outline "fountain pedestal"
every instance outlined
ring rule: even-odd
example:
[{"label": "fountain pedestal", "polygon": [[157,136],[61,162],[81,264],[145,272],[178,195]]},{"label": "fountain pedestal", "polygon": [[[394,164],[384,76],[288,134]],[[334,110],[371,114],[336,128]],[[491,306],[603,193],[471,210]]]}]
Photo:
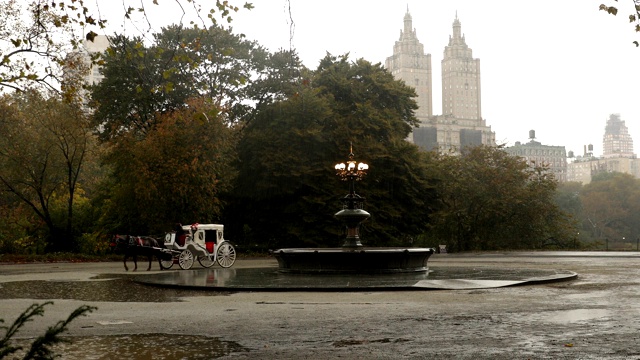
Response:
[{"label": "fountain pedestal", "polygon": [[411,273],[428,271],[427,260],[434,252],[434,248],[400,248],[366,247],[362,246],[357,248],[292,248],[275,250],[272,254],[278,261],[280,272],[293,273],[331,273],[336,274],[345,273],[381,274],[388,273]]},{"label": "fountain pedestal", "polygon": [[342,246],[346,248],[355,248],[363,246],[360,241],[359,232],[360,224],[371,216],[367,211],[363,210],[364,199],[353,192],[343,198],[344,209],[336,213],[334,216],[345,224],[347,229],[347,235],[344,243]]}]

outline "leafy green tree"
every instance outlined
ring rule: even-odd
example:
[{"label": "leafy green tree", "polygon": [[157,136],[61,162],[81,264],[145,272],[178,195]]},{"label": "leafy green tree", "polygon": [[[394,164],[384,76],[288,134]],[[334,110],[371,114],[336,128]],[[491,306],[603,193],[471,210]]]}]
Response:
[{"label": "leafy green tree", "polygon": [[580,218],[582,211],[582,204],[580,199],[580,195],[582,191],[583,187],[582,183],[578,182],[564,182],[558,184],[556,195],[556,204],[565,212],[571,215],[575,218]]},{"label": "leafy green tree", "polygon": [[[74,222],[74,202],[81,177],[81,173],[90,155],[94,142],[86,115],[79,106],[65,102],[58,96],[52,94],[47,98],[39,93],[32,91],[27,93],[4,97],[0,103],[0,168],[0,185],[2,190],[9,193],[33,210],[48,229],[49,245],[52,250],[73,250],[74,246],[73,226]],[[52,217],[52,203],[55,198],[64,199],[66,212],[59,223]]]},{"label": "leafy green tree", "polygon": [[[154,43],[150,46],[144,46],[142,37],[131,39],[121,36],[113,36],[112,45],[107,51],[103,60],[104,81],[93,87],[93,104],[96,108],[95,123],[102,133],[104,139],[114,138],[125,132],[135,132],[142,138],[156,123],[158,117],[185,106],[187,99],[198,97],[206,98],[219,108],[219,116],[232,125],[251,113],[253,108],[268,100],[276,90],[271,86],[276,79],[275,75],[279,69],[272,66],[283,66],[281,59],[288,58],[286,65],[297,66],[299,62],[295,56],[280,53],[270,54],[255,42],[246,40],[244,36],[235,34],[230,30],[219,27],[204,29],[172,25],[154,35]],[[281,77],[277,79],[286,84],[286,80]]]},{"label": "leafy green tree", "polygon": [[486,250],[497,249],[530,249],[541,248],[551,241],[555,245],[561,245],[573,239],[568,231],[570,227],[568,216],[560,210],[554,202],[554,198],[557,181],[542,167],[531,168],[522,159],[508,155],[504,150],[498,147],[481,146],[464,149],[460,156],[455,155],[431,153],[431,172],[437,181],[436,187],[438,195],[439,209],[433,214],[428,234],[446,244],[454,251]]},{"label": "leafy green tree", "polygon": [[326,55],[317,70],[302,77],[297,89],[286,100],[278,101],[264,107],[246,127],[239,145],[240,171],[235,191],[237,210],[232,213],[237,220],[236,229],[243,228],[248,238],[249,229],[255,238],[245,240],[249,243],[261,243],[271,247],[301,245],[332,246],[339,245],[343,240],[343,227],[333,216],[341,207],[340,198],[348,192],[346,185],[335,176],[333,169],[335,163],[345,161],[352,143],[357,160],[368,163],[371,170],[365,181],[359,183],[356,191],[367,198],[367,208],[373,216],[362,228],[363,243],[370,245],[389,244],[420,233],[427,221],[429,209],[425,204],[432,193],[426,181],[426,168],[418,148],[404,141],[416,120],[412,113],[416,107],[413,90],[396,80],[379,64],[373,65],[364,60],[350,62],[347,56],[337,57]]},{"label": "leafy green tree", "polygon": [[308,75],[308,70],[304,67],[295,51],[280,50],[274,53],[267,53],[264,58],[256,58],[256,65],[252,73],[250,84],[246,90],[247,98],[251,100],[255,105],[243,118],[244,122],[249,122],[262,107],[271,104],[276,101],[281,101],[295,95],[298,91],[301,82],[308,84],[308,78],[302,78],[303,74]]},{"label": "leafy green tree", "polygon": [[585,240],[588,240],[587,233],[582,231],[583,217],[583,208],[581,198],[581,194],[583,187],[582,183],[578,182],[562,182],[558,184],[555,197],[555,202],[561,211],[570,216],[572,223],[576,226],[575,240],[573,246],[575,248],[579,248],[586,245]]},{"label": "leafy green tree", "polygon": [[359,59],[354,63],[350,62],[347,55],[337,57],[327,54],[321,61],[312,80],[312,86],[320,91],[320,96],[326,96],[332,103],[333,109],[342,125],[342,140],[368,137],[370,140],[383,143],[398,136],[406,137],[411,130],[411,126],[418,126],[418,121],[414,115],[417,105],[413,99],[416,95],[414,90],[400,81],[395,81],[390,73],[384,70],[381,64],[372,64],[363,59]]},{"label": "leafy green tree", "polygon": [[131,39],[124,36],[114,36],[111,40],[111,44],[103,59],[103,69],[104,79],[92,88],[92,106],[96,109],[93,117],[94,125],[99,131],[103,140],[112,139],[124,134],[133,134],[137,137],[144,137],[157,123],[159,116],[183,107],[189,97],[196,95],[188,75],[176,72],[175,65],[170,56],[166,59],[165,50],[157,47],[145,48],[142,37]]},{"label": "leafy green tree", "polygon": [[267,67],[266,59],[269,53],[254,41],[245,40],[244,35],[235,34],[231,31],[217,26],[201,29],[197,27],[187,28],[180,26],[171,26],[163,29],[160,34],[156,35],[155,47],[162,49],[176,49],[168,51],[166,58],[170,58],[175,67],[174,72],[182,75],[188,80],[188,84],[181,84],[173,87],[176,88],[189,86],[196,93],[209,99],[221,110],[221,114],[231,123],[236,122],[246,111],[249,106],[241,102],[249,98],[247,91],[254,77]]},{"label": "leafy green tree", "polygon": [[[331,157],[325,152],[328,140],[322,132],[322,124],[330,118],[331,112],[326,103],[315,95],[313,89],[302,89],[302,95],[280,103],[276,103],[259,112],[256,118],[245,128],[239,145],[240,169],[231,214],[225,222],[234,222],[230,227],[246,225],[258,236],[263,245],[296,244],[298,240],[310,244],[318,243],[325,234],[336,236],[336,228],[327,224],[331,221],[331,200],[336,200],[331,191],[323,188],[338,181],[331,178]],[[317,234],[309,228],[320,228]]]},{"label": "leafy green tree", "polygon": [[593,177],[592,182],[584,186],[580,196],[583,208],[582,229],[590,234],[591,238],[601,241],[606,239],[619,240],[623,238],[634,239],[640,236],[640,222],[636,217],[640,210],[640,181],[629,174],[615,173],[602,173]]}]

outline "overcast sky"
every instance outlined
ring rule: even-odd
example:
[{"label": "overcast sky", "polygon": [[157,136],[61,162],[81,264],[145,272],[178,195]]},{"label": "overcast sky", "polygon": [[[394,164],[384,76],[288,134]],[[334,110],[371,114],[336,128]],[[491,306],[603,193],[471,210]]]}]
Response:
[{"label": "overcast sky", "polygon": [[[458,0],[436,1],[429,0],[389,1],[367,0],[253,0],[254,10],[242,10],[233,16],[232,28],[271,50],[295,48],[306,66],[314,70],[326,51],[336,56],[349,52],[351,59],[363,58],[374,63],[382,62],[393,53],[393,45],[399,38],[405,12],[409,9],[418,38],[432,58],[434,114],[441,114],[441,73],[440,64],[457,12],[467,44],[473,51],[473,57],[480,59],[482,94],[482,116],[495,133],[497,142],[512,145],[515,141],[528,142],[528,130],[535,130],[537,140],[547,145],[565,146],[566,150],[582,155],[584,145],[594,144],[594,155],[601,155],[604,130],[609,114],[618,113],[625,122],[634,141],[636,153],[640,151],[640,50],[631,42],[640,38],[628,21],[633,5],[632,0],[620,0],[617,4],[610,0],[543,0],[522,2],[510,0]],[[600,3],[613,3],[621,10],[615,17],[598,10]],[[293,20],[292,39],[290,25]]]}]

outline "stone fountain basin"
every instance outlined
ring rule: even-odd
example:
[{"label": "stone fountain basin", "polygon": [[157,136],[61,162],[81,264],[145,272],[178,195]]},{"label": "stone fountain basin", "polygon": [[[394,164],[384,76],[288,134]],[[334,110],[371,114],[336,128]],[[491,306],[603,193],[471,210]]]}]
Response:
[{"label": "stone fountain basin", "polygon": [[386,273],[405,273],[428,272],[427,260],[436,251],[432,248],[379,247],[362,247],[322,248],[290,248],[280,249],[270,252],[278,261],[280,272],[289,273],[336,273],[340,274],[347,273],[377,274]]}]

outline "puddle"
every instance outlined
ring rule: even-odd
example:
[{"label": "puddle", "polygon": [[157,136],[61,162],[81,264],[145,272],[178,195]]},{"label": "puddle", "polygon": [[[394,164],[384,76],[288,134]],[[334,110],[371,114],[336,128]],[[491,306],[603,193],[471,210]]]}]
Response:
[{"label": "puddle", "polygon": [[573,309],[575,310],[555,311],[551,312],[545,315],[543,321],[562,324],[566,324],[596,319],[603,318],[610,316],[610,311],[605,309]]},{"label": "puddle", "polygon": [[[100,360],[121,359],[136,360],[159,359],[169,360],[186,359],[210,359],[219,358],[234,353],[250,351],[237,343],[203,336],[160,334],[139,334],[137,335],[102,336],[78,337],[67,337],[71,342],[58,345],[54,347],[56,353],[62,355],[58,359],[69,360]],[[28,340],[15,341],[16,345],[29,346]]]},{"label": "puddle", "polygon": [[184,289],[169,289],[144,286],[133,281],[131,277],[114,278],[111,274],[111,281],[102,278],[97,281],[84,281],[80,282],[68,281],[26,281],[3,283],[0,299],[69,299],[85,301],[136,302],[179,302],[182,298],[192,296],[217,296],[230,294],[227,292],[209,292],[205,293],[197,291]]},{"label": "puddle", "polygon": [[608,291],[593,291],[585,293],[580,293],[561,295],[562,298],[568,300],[576,300],[580,301],[581,300],[585,301],[588,300],[590,305],[599,305],[592,303],[598,299],[602,299],[604,304],[608,303],[610,295],[612,294]]},{"label": "puddle", "polygon": [[111,325],[120,325],[129,324],[133,324],[133,322],[124,320],[116,320],[112,321],[98,321],[97,323],[104,326]]}]

